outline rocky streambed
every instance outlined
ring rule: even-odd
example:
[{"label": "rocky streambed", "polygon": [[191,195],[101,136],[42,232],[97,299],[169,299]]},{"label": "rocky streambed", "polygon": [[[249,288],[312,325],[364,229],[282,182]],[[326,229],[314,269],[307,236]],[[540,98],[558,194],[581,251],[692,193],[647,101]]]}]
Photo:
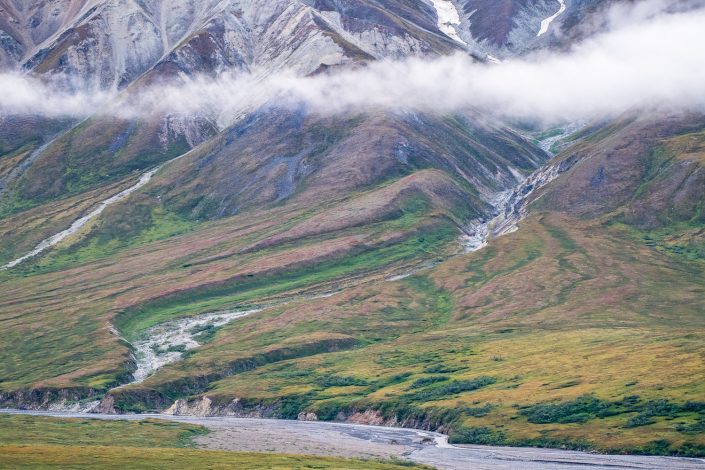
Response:
[{"label": "rocky streambed", "polygon": [[[534,200],[536,193],[578,162],[578,158],[568,158],[557,162],[549,163],[525,178],[516,172],[517,184],[513,188],[495,195],[487,201],[495,208],[494,217],[488,218],[476,219],[467,224],[461,237],[461,244],[467,252],[476,251],[486,246],[491,239],[516,231],[519,223],[527,214],[529,204]],[[557,130],[555,134],[540,140],[537,145],[550,155],[554,155],[557,146],[566,138],[584,128],[585,123],[578,122],[569,124]]]},{"label": "rocky streambed", "polygon": [[[398,457],[446,470],[553,470],[576,469],[605,470],[651,469],[693,470],[705,468],[703,461],[698,459],[671,457],[623,455],[607,455],[555,449],[467,445],[453,445],[448,443],[448,437],[442,434],[423,430],[341,423],[219,417],[172,416],[155,414],[110,415],[94,414],[89,418],[109,420],[137,420],[157,418],[205,426],[211,433],[194,439],[199,448],[219,450],[270,452],[349,457],[378,458]],[[0,410],[0,413],[37,415],[64,418],[78,417],[85,420],[88,416],[75,413]]]},{"label": "rocky streambed", "polygon": [[138,181],[132,186],[106,199],[101,202],[87,214],[75,220],[69,228],[57,233],[42,241],[32,250],[28,253],[0,267],[0,271],[12,268],[56,245],[70,236],[81,230],[86,224],[100,215],[109,206],[125,199],[130,195],[150,182],[155,173],[158,171],[159,167],[142,174]]},{"label": "rocky streambed", "polygon": [[214,335],[217,329],[239,318],[261,311],[261,309],[249,309],[251,310],[213,312],[195,316],[171,320],[154,326],[145,331],[140,338],[132,343],[136,362],[136,369],[133,374],[133,383],[139,383],[143,381],[161,367],[181,360],[186,351],[197,348]]}]

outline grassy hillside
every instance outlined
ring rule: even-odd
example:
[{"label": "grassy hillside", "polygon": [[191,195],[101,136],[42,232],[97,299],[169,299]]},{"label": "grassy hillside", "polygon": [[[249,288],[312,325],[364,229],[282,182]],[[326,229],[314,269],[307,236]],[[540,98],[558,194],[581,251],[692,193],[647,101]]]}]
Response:
[{"label": "grassy hillside", "polygon": [[[402,425],[445,430],[455,442],[564,446],[612,451],[705,455],[705,328],[705,263],[702,256],[702,133],[696,124],[676,120],[627,119],[587,129],[557,160],[567,171],[538,194],[518,231],[493,241],[478,253],[462,254],[457,240],[464,222],[487,214],[479,189],[508,177],[510,164],[528,169],[539,156],[520,152],[514,158],[498,156],[496,149],[520,144],[516,137],[475,129],[458,117],[432,120],[427,132],[437,134],[438,145],[410,120],[392,121],[380,116],[323,127],[311,116],[294,125],[263,114],[248,127],[223,134],[223,142],[198,149],[156,175],[154,184],[109,210],[87,230],[38,259],[0,275],[4,294],[0,301],[0,402],[15,406],[41,406],[51,402],[78,401],[107,395],[103,403],[120,411],[168,409],[177,399],[181,411],[197,406],[210,412]],[[109,390],[129,380],[133,366],[129,344],[154,325],[173,318],[255,305],[265,310],[210,332],[203,345],[139,384]],[[277,149],[293,138],[303,160],[262,155],[261,136],[279,138],[272,129],[284,132]],[[243,177],[255,185],[229,199],[226,182]],[[386,132],[364,142],[371,124],[390,126],[395,139],[385,140]],[[227,139],[240,131],[244,132],[237,155]],[[499,179],[473,177],[480,167],[497,172]],[[399,136],[414,137],[411,147],[397,147]],[[307,140],[316,129],[332,141]],[[302,167],[317,169],[306,176],[298,171]]]},{"label": "grassy hillside", "polygon": [[131,422],[125,421],[107,421],[84,419],[59,419],[39,417],[0,415],[0,467],[8,469],[32,468],[129,469],[158,468],[185,469],[203,467],[205,461],[210,469],[302,469],[306,468],[337,469],[393,470],[410,467],[406,463],[400,464],[352,459],[274,454],[210,451],[192,449],[192,437],[206,433],[206,429],[199,426],[155,420]]},{"label": "grassy hillside", "polygon": [[[432,427],[447,430],[456,442],[556,445],[603,450],[701,455],[705,452],[702,424],[705,420],[705,383],[702,314],[705,309],[704,265],[662,253],[622,232],[596,223],[546,215],[527,220],[519,232],[495,241],[487,250],[451,259],[431,271],[402,280],[351,289],[331,298],[297,304],[226,326],[210,343],[191,354],[185,361],[164,369],[143,384],[115,392],[116,404],[130,410],[200,393],[210,399],[212,412],[238,412],[292,418],[311,412],[319,418]],[[355,341],[333,349],[310,348],[291,353],[304,340],[333,333]]]},{"label": "grassy hillside", "polygon": [[14,214],[46,204],[107,186],[150,169],[165,161],[187,152],[194,144],[215,133],[213,127],[203,122],[187,122],[183,127],[191,126],[198,138],[189,140],[185,135],[171,129],[168,120],[155,118],[148,121],[128,121],[107,117],[90,119],[66,128],[37,153],[21,174],[8,185],[0,205],[0,220]]},{"label": "grassy hillside", "polygon": [[[434,171],[421,172],[369,191],[324,203],[313,209],[284,207],[195,226],[155,205],[143,225],[140,218],[128,219],[126,225],[119,223],[121,211],[109,212],[86,233],[81,234],[44,256],[0,275],[5,294],[0,301],[0,317],[6,326],[0,362],[0,390],[72,388],[81,396],[106,389],[127,377],[130,365],[128,346],[111,332],[109,321],[115,323],[129,340],[146,327],[169,318],[286,297],[306,290],[336,289],[352,283],[367,282],[395,270],[457,252],[455,202],[462,190],[446,176]],[[140,203],[123,206],[131,214]]]},{"label": "grassy hillside", "polygon": [[[308,292],[320,292],[377,280],[425,263],[444,259],[460,251],[455,239],[469,219],[485,216],[491,208],[478,196],[482,191],[497,190],[515,182],[513,171],[529,172],[547,157],[524,139],[495,123],[475,123],[470,116],[401,116],[384,113],[340,119],[328,119],[304,113],[263,110],[161,170],[149,185],[119,204],[108,207],[101,216],[51,250],[0,275],[5,295],[0,300],[0,318],[7,330],[0,340],[0,391],[3,400],[29,402],[57,399],[59,391],[73,398],[97,395],[128,379],[133,366],[128,343],[148,327],[171,318],[253,304],[265,304]],[[65,197],[0,219],[0,260],[8,261],[30,250],[39,241],[61,229],[102,200],[135,183],[132,177]],[[75,134],[98,124],[88,121],[57,141],[91,146]],[[105,170],[112,180],[130,170],[126,168]],[[81,165],[94,166],[89,158],[75,168],[82,175]],[[53,165],[62,162],[46,156]],[[102,143],[102,132],[93,143]],[[40,161],[32,171],[43,169]],[[47,169],[48,176],[60,170]]]},{"label": "grassy hillside", "polygon": [[610,123],[586,129],[581,139],[572,147],[558,156],[557,160],[563,162],[570,160],[577,161],[569,171],[542,192],[537,205],[544,209],[563,212],[582,217],[602,217],[625,223],[643,230],[650,230],[682,224],[704,225],[703,204],[705,200],[705,170],[703,166],[703,154],[705,119],[699,115],[654,116],[647,114],[639,117],[629,115]]}]

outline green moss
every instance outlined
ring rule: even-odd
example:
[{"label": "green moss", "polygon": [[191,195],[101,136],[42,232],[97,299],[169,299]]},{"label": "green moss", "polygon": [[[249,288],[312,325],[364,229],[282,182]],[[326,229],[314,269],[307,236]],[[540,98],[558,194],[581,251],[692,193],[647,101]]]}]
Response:
[{"label": "green moss", "polygon": [[449,380],[449,376],[428,376],[430,377],[425,377],[416,380],[411,384],[410,388],[422,388],[439,382],[443,382]]},{"label": "green moss", "polygon": [[537,404],[521,410],[521,414],[527,417],[528,421],[535,424],[556,423],[580,423],[585,422],[607,412],[613,404],[598,399],[594,397],[582,397],[573,401],[556,404]]},{"label": "green moss", "polygon": [[41,444],[81,446],[99,446],[104,445],[134,447],[192,447],[194,437],[208,433],[207,429],[202,426],[150,419],[141,421],[112,421],[93,419],[63,419],[44,417],[0,414],[0,441],[3,445],[20,444],[24,445]]},{"label": "green moss", "polygon": [[402,398],[419,402],[425,402],[444,399],[460,394],[477,390],[495,383],[496,379],[492,377],[483,376],[471,380],[453,381],[446,384],[429,387],[417,392],[403,395]]},{"label": "green moss", "polygon": [[98,225],[80,241],[68,247],[52,251],[30,266],[21,266],[25,271],[34,274],[45,273],[80,265],[97,260],[110,258],[123,250],[136,247],[189,232],[196,228],[197,224],[165,210],[163,206],[132,204],[122,205],[114,212],[105,214]]}]

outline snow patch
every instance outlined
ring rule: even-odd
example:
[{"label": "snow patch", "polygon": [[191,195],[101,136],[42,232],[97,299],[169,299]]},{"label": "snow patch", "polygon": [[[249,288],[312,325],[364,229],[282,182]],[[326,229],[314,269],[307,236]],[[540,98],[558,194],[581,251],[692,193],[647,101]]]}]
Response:
[{"label": "snow patch", "polygon": [[566,10],[565,0],[558,0],[560,4],[560,7],[557,13],[541,21],[541,27],[537,35],[539,37],[546,33],[552,22]]},{"label": "snow patch", "polygon": [[487,57],[486,57],[489,62],[497,64],[501,64],[502,62],[503,61],[493,56],[488,54]]},{"label": "snow patch", "polygon": [[449,37],[458,42],[467,45],[465,41],[461,39],[456,28],[460,25],[460,16],[457,9],[451,0],[431,0],[432,3],[437,12],[438,20],[438,26],[441,31]]}]

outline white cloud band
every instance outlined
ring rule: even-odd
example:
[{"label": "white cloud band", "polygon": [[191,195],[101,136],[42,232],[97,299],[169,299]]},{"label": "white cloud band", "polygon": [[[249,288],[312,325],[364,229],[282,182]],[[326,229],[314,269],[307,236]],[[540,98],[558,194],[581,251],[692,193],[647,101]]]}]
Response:
[{"label": "white cloud band", "polygon": [[611,13],[613,29],[577,45],[569,52],[557,54],[540,54],[490,65],[475,63],[468,56],[461,54],[429,60],[416,58],[398,62],[380,61],[359,69],[309,77],[298,77],[288,72],[223,75],[217,78],[196,77],[178,85],[152,86],[119,98],[110,93],[81,90],[69,93],[59,91],[32,78],[16,74],[0,74],[0,113],[84,117],[101,112],[126,117],[141,117],[168,113],[205,114],[217,117],[224,126],[238,112],[272,100],[283,105],[304,103],[319,113],[333,113],[380,108],[445,112],[473,108],[509,117],[551,120],[571,120],[613,116],[634,108],[666,107],[670,110],[705,111],[705,8],[679,13],[650,12],[638,21],[619,21],[614,9]]}]

